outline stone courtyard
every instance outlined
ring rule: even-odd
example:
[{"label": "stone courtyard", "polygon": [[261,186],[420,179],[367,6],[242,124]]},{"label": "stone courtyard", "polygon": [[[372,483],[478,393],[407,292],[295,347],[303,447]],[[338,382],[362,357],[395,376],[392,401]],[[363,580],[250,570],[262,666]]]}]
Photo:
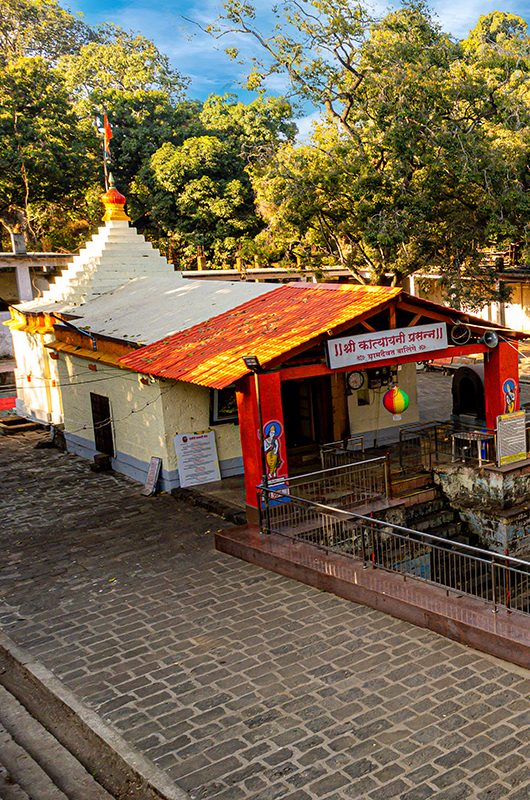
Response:
[{"label": "stone courtyard", "polygon": [[315,800],[459,798],[527,800],[530,796],[530,673],[363,606],[359,606],[215,552],[212,543],[214,530],[230,525],[219,517],[166,495],[142,498],[141,487],[118,475],[90,472],[87,462],[53,449],[35,449],[49,434],[37,432],[0,438],[1,523],[0,619],[6,633],[54,672],[76,694],[195,798],[222,800]]}]

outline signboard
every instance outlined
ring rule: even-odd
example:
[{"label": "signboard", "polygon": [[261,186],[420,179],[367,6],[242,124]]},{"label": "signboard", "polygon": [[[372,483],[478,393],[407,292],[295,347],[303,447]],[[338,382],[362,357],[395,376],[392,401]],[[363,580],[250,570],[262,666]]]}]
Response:
[{"label": "signboard", "polygon": [[395,359],[401,356],[417,355],[422,356],[428,352],[447,348],[448,344],[446,323],[440,323],[374,332],[367,332],[360,335],[332,339],[326,342],[328,364],[331,369],[357,365],[362,365],[366,368],[370,363],[390,359]]},{"label": "signboard", "polygon": [[157,457],[151,457],[148,471],[144,487],[141,494],[145,496],[149,496],[155,494],[158,481],[160,474],[162,462],[162,459]]},{"label": "signboard", "polygon": [[497,465],[501,466],[527,459],[526,442],[526,435],[525,412],[522,411],[510,413],[497,416]]},{"label": "signboard", "polygon": [[[270,507],[277,506],[290,502],[288,482],[286,478],[279,478],[274,480],[268,481],[268,487],[270,490],[277,489],[278,491],[271,492],[268,496],[269,504]],[[266,507],[265,496],[262,499],[262,507]]]},{"label": "signboard", "polygon": [[214,432],[210,431],[203,433],[195,433],[177,434],[174,439],[178,462],[180,486],[185,487],[216,481],[221,479]]}]

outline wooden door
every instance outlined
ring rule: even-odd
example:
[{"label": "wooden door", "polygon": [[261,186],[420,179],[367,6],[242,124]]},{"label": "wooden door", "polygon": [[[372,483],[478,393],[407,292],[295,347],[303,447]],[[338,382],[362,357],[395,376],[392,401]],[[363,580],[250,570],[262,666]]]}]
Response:
[{"label": "wooden door", "polygon": [[112,422],[110,410],[110,405],[108,397],[96,394],[91,392],[90,395],[94,435],[96,450],[101,453],[112,456],[114,455],[114,450],[112,426]]}]

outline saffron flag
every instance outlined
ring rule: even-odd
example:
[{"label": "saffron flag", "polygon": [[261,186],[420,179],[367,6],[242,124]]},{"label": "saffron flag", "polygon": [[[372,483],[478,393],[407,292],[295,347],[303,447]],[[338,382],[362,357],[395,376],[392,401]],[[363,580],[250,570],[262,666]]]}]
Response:
[{"label": "saffron flag", "polygon": [[104,113],[103,121],[104,135],[104,147],[106,152],[110,154],[110,141],[113,136],[112,129],[108,120],[107,114]]}]

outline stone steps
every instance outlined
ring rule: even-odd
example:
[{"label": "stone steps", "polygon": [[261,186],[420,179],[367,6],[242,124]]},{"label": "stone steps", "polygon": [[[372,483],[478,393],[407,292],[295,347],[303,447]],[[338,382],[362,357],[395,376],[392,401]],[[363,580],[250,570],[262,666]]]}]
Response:
[{"label": "stone steps", "polygon": [[10,692],[0,685],[0,797],[4,800],[112,800],[111,796],[61,744],[41,725],[27,711]]},{"label": "stone steps", "polygon": [[400,497],[404,498],[418,491],[427,489],[432,487],[432,476],[429,474],[420,474],[407,477],[402,477],[400,473],[396,475],[392,474],[392,492],[394,497]]}]

